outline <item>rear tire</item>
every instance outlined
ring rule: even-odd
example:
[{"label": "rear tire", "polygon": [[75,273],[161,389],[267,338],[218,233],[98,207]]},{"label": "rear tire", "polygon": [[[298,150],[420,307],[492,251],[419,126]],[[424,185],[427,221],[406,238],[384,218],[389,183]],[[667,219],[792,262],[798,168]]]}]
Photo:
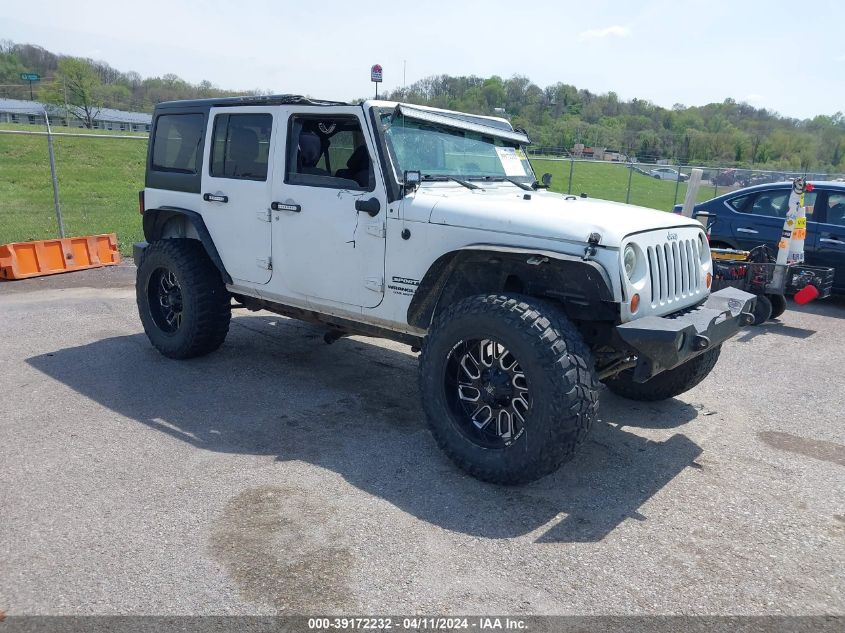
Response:
[{"label": "rear tire", "polygon": [[501,484],[522,484],[550,474],[571,458],[584,440],[596,416],[598,391],[593,359],[579,332],[557,306],[528,297],[504,294],[469,297],[453,305],[437,316],[422,346],[419,381],[423,404],[433,436],[443,451],[461,468],[480,480]]},{"label": "rear tire", "polygon": [[673,369],[665,371],[643,383],[638,383],[633,380],[634,373],[633,369],[626,370],[614,377],[603,381],[609,390],[618,395],[630,399],[640,401],[658,401],[668,399],[681,394],[693,388],[706,378],[717,362],[721,351],[721,345],[700,355]]},{"label": "rear tire", "polygon": [[210,260],[199,241],[188,239],[169,239],[152,242],[147,248],[136,278],[136,299],[143,327],[152,344],[167,358],[184,359],[205,355],[217,349],[223,342],[227,334],[231,317],[231,299],[218,270]]}]

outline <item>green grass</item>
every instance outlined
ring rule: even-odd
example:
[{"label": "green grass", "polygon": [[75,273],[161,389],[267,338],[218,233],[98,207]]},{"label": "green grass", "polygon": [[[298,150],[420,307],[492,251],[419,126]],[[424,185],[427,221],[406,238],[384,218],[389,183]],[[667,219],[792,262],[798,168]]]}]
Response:
[{"label": "green grass", "polygon": [[[130,254],[132,242],[141,239],[142,233],[136,193],[143,188],[144,166],[147,144],[146,140],[124,139],[90,139],[70,137],[54,137],[54,142],[61,206],[67,236],[116,232],[122,254]],[[24,136],[0,134],[0,243],[58,237],[53,199],[47,140],[46,136]],[[37,126],[17,126],[5,125],[1,128],[35,130]]]},{"label": "green grass", "polygon": [[[570,160],[531,159],[532,166],[538,177],[547,172],[553,175],[551,190],[556,192],[577,194],[586,193],[591,197],[620,202],[626,202],[626,194],[630,170],[625,164],[605,162],[581,162],[575,161],[572,167],[572,183],[570,188]],[[631,187],[629,203],[669,212],[674,204],[683,204],[688,184],[656,179],[634,171],[630,173]],[[715,188],[707,182],[703,181],[697,196],[698,202],[712,199],[715,195]],[[727,189],[719,187],[719,194],[725,193]],[[643,167],[647,172],[650,167]]]},{"label": "green grass", "polygon": [[[71,137],[54,137],[61,205],[67,236],[116,232],[118,237],[121,254],[130,254],[132,242],[142,238],[141,220],[137,210],[137,193],[143,186],[147,141],[132,139],[90,139]],[[46,136],[0,135],[0,243],[54,238],[58,235],[55,217]],[[574,162],[571,192],[577,195],[585,191],[590,197],[625,202],[629,171],[624,164]],[[634,172],[631,176],[630,203],[668,211],[676,201],[675,183],[656,179]],[[552,190],[564,193],[570,190],[570,162],[533,158],[532,164],[538,176],[548,171],[553,174]],[[699,201],[714,197],[714,187],[704,183],[698,194]],[[120,134],[112,132],[59,128],[55,131],[98,134]],[[0,129],[40,130],[38,126],[5,124]],[[677,203],[683,203],[687,185],[681,182],[677,192]]]}]

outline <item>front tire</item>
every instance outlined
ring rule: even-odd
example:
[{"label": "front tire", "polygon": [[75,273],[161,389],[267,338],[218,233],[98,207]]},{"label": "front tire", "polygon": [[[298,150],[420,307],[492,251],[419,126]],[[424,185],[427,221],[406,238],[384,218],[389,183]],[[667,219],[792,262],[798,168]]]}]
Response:
[{"label": "front tire", "polygon": [[770,319],[775,319],[781,316],[785,311],[787,307],[787,301],[785,295],[771,294],[767,296],[772,306],[772,311]]},{"label": "front tire", "polygon": [[437,316],[423,344],[420,365],[420,391],[432,434],[443,451],[461,468],[480,480],[507,485],[526,483],[552,473],[575,454],[597,416],[598,396],[593,359],[579,332],[556,306],[534,299],[515,295],[477,295],[458,302]]},{"label": "front tire", "polygon": [[773,317],[773,305],[768,295],[761,295],[757,295],[755,305],[753,312],[754,320],[753,325],[761,325]]},{"label": "front tire", "polygon": [[136,278],[136,299],[142,324],[150,341],[164,356],[175,359],[185,359],[205,355],[217,349],[225,340],[231,317],[231,300],[219,272],[209,258],[200,242],[188,239],[169,239],[152,242],[147,248]]},{"label": "front tire", "polygon": [[634,370],[628,369],[611,378],[605,380],[604,383],[611,392],[626,398],[639,401],[658,401],[668,399],[684,393],[699,384],[713,369],[719,357],[721,350],[720,345],[697,356],[683,364],[673,369],[665,371],[643,383],[638,383],[633,380]]}]

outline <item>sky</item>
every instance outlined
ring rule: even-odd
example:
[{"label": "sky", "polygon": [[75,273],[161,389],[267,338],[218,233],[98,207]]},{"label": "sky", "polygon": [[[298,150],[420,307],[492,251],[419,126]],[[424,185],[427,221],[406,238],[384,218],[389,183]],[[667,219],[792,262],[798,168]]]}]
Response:
[{"label": "sky", "polygon": [[365,2],[262,0],[148,0],[129,2],[110,1],[95,5],[41,0],[5,2],[0,10],[0,39],[37,44],[53,52],[101,59],[120,71],[136,71],[145,77],[173,73],[193,83],[207,79],[219,88],[268,90],[344,101],[373,94],[369,68],[377,62],[385,68],[381,92],[436,74],[498,76],[525,75],[542,88],[560,81],[598,93],[614,91],[623,99],[642,98],[668,108],[675,104],[701,105],[730,98],[798,118],[845,111],[845,1],[823,0],[805,5],[777,0],[659,0],[615,1],[595,0],[447,2],[439,0]]}]

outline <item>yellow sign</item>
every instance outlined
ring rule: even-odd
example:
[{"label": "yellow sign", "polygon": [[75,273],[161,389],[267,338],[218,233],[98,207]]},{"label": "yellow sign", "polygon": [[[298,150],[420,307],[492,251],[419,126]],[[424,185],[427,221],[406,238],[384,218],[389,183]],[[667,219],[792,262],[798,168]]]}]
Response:
[{"label": "yellow sign", "polygon": [[796,223],[797,228],[802,229],[806,228],[806,221],[807,223],[806,217],[801,217],[797,218]]}]

